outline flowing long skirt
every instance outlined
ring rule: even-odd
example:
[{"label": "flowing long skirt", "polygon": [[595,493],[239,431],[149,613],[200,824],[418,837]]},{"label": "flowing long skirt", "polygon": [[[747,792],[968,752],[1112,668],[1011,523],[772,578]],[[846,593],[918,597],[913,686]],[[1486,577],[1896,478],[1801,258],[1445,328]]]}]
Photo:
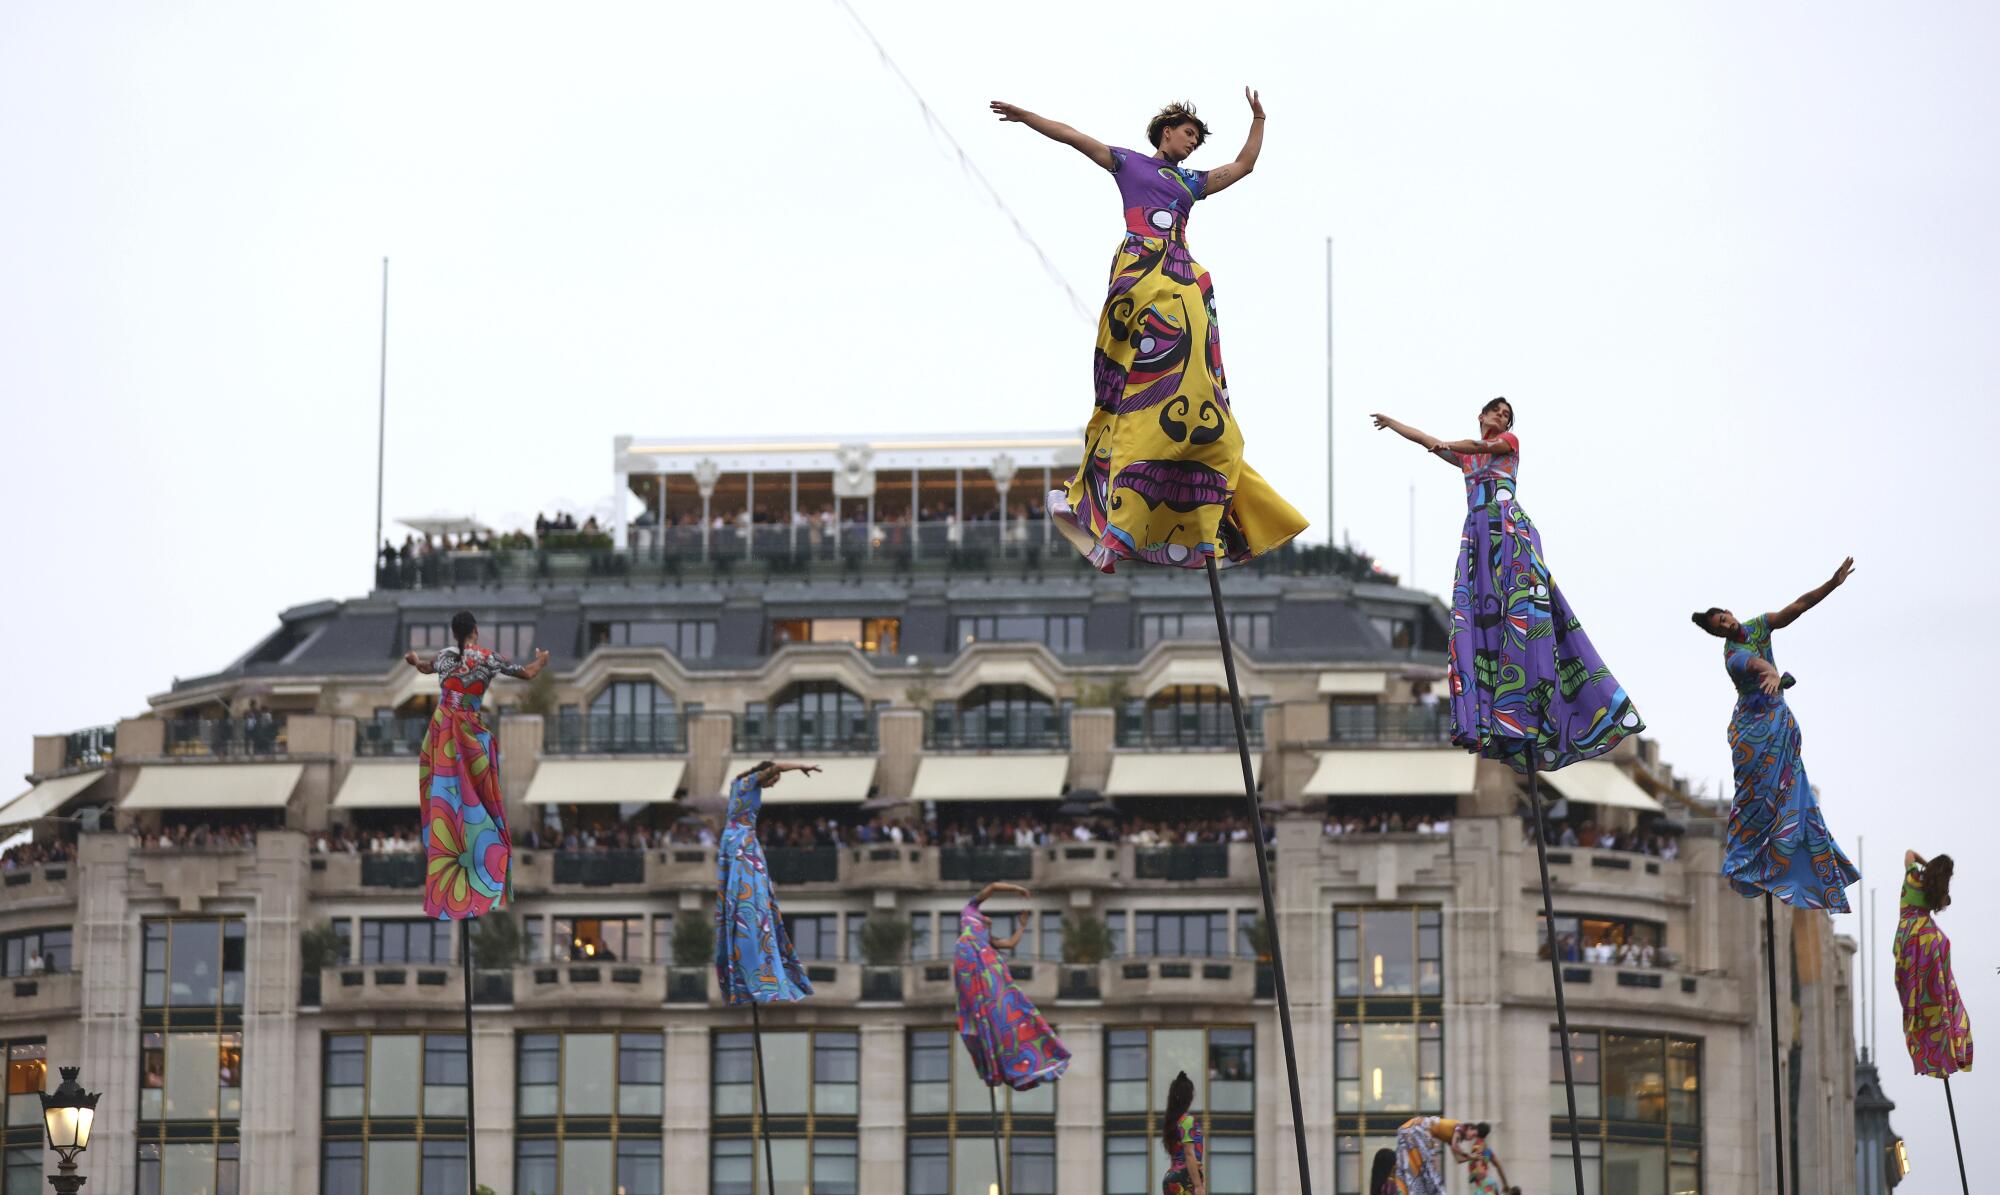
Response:
[{"label": "flowing long skirt", "polygon": [[475,710],[444,702],[435,711],[419,751],[418,768],[427,863],[424,902],[425,916],[438,919],[462,919],[480,916],[505,904],[511,844],[499,788],[497,743]]},{"label": "flowing long skirt", "polygon": [[1894,943],[1896,988],[1901,1002],[1906,1043],[1916,1074],[1942,1078],[1972,1068],[1973,1044],[1969,1021],[1951,970],[1949,942],[1927,909],[1903,907]]},{"label": "flowing long skirt", "polygon": [[1550,575],[1536,528],[1519,504],[1508,500],[1470,505],[1464,525],[1454,580],[1449,651],[1453,743],[1526,773],[1532,748],[1536,770],[1549,771],[1608,752],[1623,739],[1645,727],[1627,693],[1605,665]]},{"label": "flowing long skirt", "polygon": [[716,965],[720,989],[728,1004],[800,1001],[813,993],[813,986],[797,958],[771,885],[764,855],[752,828],[733,826],[726,831],[718,847],[718,877],[716,907]]},{"label": "flowing long skirt", "polygon": [[1224,374],[1211,278],[1177,238],[1128,235],[1114,260],[1110,288],[1100,317],[1093,368],[1096,407],[1085,432],[1085,457],[1076,474],[1049,497],[1056,527],[1102,571],[1111,572],[1120,559],[1199,569],[1213,556],[1219,565],[1237,564],[1280,546],[1306,528],[1306,520],[1242,459],[1243,436],[1231,408]]},{"label": "flowing long skirt", "polygon": [[981,1079],[989,1086],[1005,1085],[1022,1092],[1060,1077],[1069,1065],[1070,1053],[1029,999],[1018,991],[1004,961],[990,944],[961,938],[956,949],[954,972],[958,997],[958,1029]]},{"label": "flowing long skirt", "polygon": [[1430,1126],[1437,1117],[1418,1117],[1405,1122],[1397,1131],[1395,1176],[1401,1195],[1448,1195],[1440,1158],[1443,1146],[1430,1132]]},{"label": "flowing long skirt", "polygon": [[1766,892],[1794,907],[1849,912],[1844,888],[1858,881],[1859,873],[1830,836],[1802,761],[1802,733],[1786,702],[1755,691],[1740,697],[1728,731],[1736,782],[1722,872],[1739,894],[1756,897]]}]

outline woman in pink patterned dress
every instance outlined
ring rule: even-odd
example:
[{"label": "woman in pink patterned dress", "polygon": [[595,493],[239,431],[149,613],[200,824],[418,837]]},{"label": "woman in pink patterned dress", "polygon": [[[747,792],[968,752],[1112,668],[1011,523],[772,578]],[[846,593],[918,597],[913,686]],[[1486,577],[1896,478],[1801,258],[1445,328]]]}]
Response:
[{"label": "woman in pink patterned dress", "polygon": [[1898,928],[1894,941],[1895,983],[1902,1007],[1905,1038],[1916,1074],[1943,1078],[1972,1068],[1973,1048],[1969,1020],[1951,970],[1949,941],[1936,924],[1934,915],[1950,905],[1949,885],[1955,867],[1949,855],[1938,855],[1926,861],[1913,851],[1905,851],[1906,880],[1903,887]]},{"label": "woman in pink patterned dress", "polygon": [[1016,947],[1033,914],[1025,911],[1013,936],[996,942],[990,937],[991,920],[979,907],[996,892],[1004,891],[1028,898],[1030,891],[1016,884],[997,882],[989,884],[962,909],[954,968],[958,999],[958,1029],[981,1078],[989,1087],[1004,1085],[1021,1092],[1060,1077],[1070,1062],[1070,1053],[1030,1001],[1017,988],[999,951]]}]

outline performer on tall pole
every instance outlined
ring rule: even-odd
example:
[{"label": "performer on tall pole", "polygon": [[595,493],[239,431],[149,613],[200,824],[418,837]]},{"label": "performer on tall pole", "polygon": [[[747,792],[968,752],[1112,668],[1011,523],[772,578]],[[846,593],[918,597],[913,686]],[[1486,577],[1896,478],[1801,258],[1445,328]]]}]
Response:
[{"label": "performer on tall pole", "polygon": [[1100,570],[1111,573],[1121,560],[1208,571],[1232,705],[1270,945],[1302,1194],[1311,1195],[1307,1142],[1277,913],[1217,568],[1243,562],[1283,545],[1306,528],[1306,520],[1242,459],[1243,436],[1226,386],[1211,278],[1189,252],[1185,229],[1192,206],[1249,176],[1262,152],[1266,115],[1256,91],[1245,88],[1251,127],[1235,159],[1209,171],[1185,165],[1210,134],[1190,104],[1175,103],[1159,111],[1146,126],[1151,152],[1110,146],[1073,128],[1000,100],[990,105],[995,114],[1073,148],[1113,175],[1121,196],[1126,226],[1112,264],[1093,357],[1094,411],[1085,430],[1084,460],[1075,474],[1047,500],[1056,527]]},{"label": "performer on tall pole", "polygon": [[1894,944],[1894,979],[1902,1010],[1906,1045],[1916,1074],[1938,1077],[1944,1082],[1963,1190],[1970,1192],[1950,1089],[1950,1075],[1972,1068],[1973,1046],[1970,1024],[1952,971],[1950,942],[1938,926],[1934,917],[1951,904],[1950,885],[1955,865],[1950,855],[1936,855],[1927,860],[1907,850],[1899,919]]},{"label": "performer on tall pole", "polygon": [[1372,416],[1376,429],[1394,431],[1463,473],[1468,503],[1454,573],[1449,650],[1449,678],[1454,744],[1485,757],[1504,761],[1528,778],[1529,801],[1535,815],[1546,934],[1562,1050],[1574,1179],[1579,1191],[1585,1188],[1566,1006],[1547,863],[1547,832],[1538,774],[1603,754],[1644,727],[1633,703],[1598,654],[1554,580],[1535,524],[1515,498],[1521,451],[1511,400],[1492,398],[1479,409],[1477,439],[1442,440],[1381,413]]},{"label": "performer on tall pole", "polygon": [[410,650],[403,659],[422,673],[439,677],[440,697],[419,749],[418,769],[422,830],[428,856],[423,909],[428,918],[460,921],[461,955],[464,981],[467,1076],[466,1154],[469,1192],[477,1193],[474,1062],[470,936],[471,920],[505,905],[511,845],[500,787],[499,743],[481,715],[486,689],[501,675],[532,681],[546,665],[550,653],[539,649],[530,663],[522,666],[479,645],[477,620],[469,611],[455,613],[449,626],[454,643],[426,661]]},{"label": "performer on tall pole", "polygon": [[715,960],[720,990],[727,1005],[750,1005],[759,1105],[759,1133],[763,1147],[766,1191],[776,1191],[769,1127],[767,1081],[764,1069],[759,1008],[762,1003],[800,1001],[813,994],[812,984],[797,956],[784,923],[756,830],[764,790],[777,783],[788,770],[809,776],[821,770],[815,765],[763,761],[735,777],[730,786],[725,828],[716,850],[717,866]]},{"label": "performer on tall pole", "polygon": [[1001,952],[1014,950],[1032,922],[1033,911],[1023,911],[1012,935],[996,940],[991,936],[992,919],[980,906],[999,891],[1030,898],[1029,890],[1013,883],[995,882],[987,885],[961,909],[954,961],[958,1031],[981,1081],[988,1086],[994,1148],[996,1193],[1004,1195],[1007,1188],[1000,1144],[1000,1121],[996,1088],[1003,1085],[1019,1092],[1059,1079],[1069,1065],[1071,1054],[1025,994],[1019,991]]},{"label": "performer on tall pole", "polygon": [[1772,632],[1788,627],[1844,583],[1855,567],[1848,556],[1828,580],[1777,611],[1741,621],[1729,610],[1714,606],[1691,616],[1697,627],[1724,640],[1724,663],[1738,697],[1728,728],[1735,783],[1723,873],[1740,895],[1765,898],[1768,1002],[1771,1019],[1775,1173],[1783,1187],[1785,1106],[1777,1050],[1774,898],[1797,908],[1849,912],[1844,888],[1860,880],[1859,872],[1837,846],[1823,819],[1802,758],[1802,732],[1783,695],[1795,679],[1776,668],[1772,646]]}]

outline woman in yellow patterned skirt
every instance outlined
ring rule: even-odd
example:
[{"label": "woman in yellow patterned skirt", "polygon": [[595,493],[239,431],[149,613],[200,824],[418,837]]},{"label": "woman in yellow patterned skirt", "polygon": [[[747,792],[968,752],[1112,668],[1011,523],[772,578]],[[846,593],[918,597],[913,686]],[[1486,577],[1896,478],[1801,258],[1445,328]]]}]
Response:
[{"label": "woman in yellow patterned skirt", "polygon": [[1057,526],[1099,569],[1110,573],[1120,558],[1191,568],[1242,562],[1285,543],[1306,527],[1303,517],[1242,460],[1242,435],[1231,409],[1222,362],[1211,277],[1187,250],[1186,223],[1192,205],[1250,174],[1261,149],[1265,115],[1255,92],[1245,89],[1252,112],[1250,135],[1234,161],[1211,171],[1191,170],[1182,164],[1210,132],[1188,104],[1172,104],[1153,118],[1146,131],[1155,153],[1111,147],[1070,127],[996,100],[992,111],[1082,152],[1116,177],[1125,210],[1126,234],[1114,260],[1094,354],[1095,409],[1085,433],[1086,456],[1077,473],[1048,499]]}]

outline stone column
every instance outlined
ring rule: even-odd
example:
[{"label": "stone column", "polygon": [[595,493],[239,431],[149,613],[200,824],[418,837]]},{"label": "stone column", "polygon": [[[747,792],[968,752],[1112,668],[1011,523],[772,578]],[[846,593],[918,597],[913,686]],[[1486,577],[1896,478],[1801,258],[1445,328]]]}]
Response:
[{"label": "stone column", "polygon": [[[96,1108],[88,1170],[92,1195],[132,1195],[136,1171],[137,1076],[139,1072],[139,1021],[142,935],[138,919],[130,909],[125,879],[130,839],[115,833],[80,834],[77,868],[80,877],[73,961],[81,976],[82,1047],[73,1059],[50,1058],[50,1064],[73,1061],[82,1067],[82,1078],[103,1093]],[[130,719],[120,727],[141,724]]]},{"label": "stone column", "polygon": [[693,472],[701,500],[700,540],[702,561],[709,560],[710,542],[711,501],[720,475],[720,466],[712,459],[705,458],[694,465]]},{"label": "stone column", "polygon": [[664,1174],[677,1177],[667,1184],[669,1190],[702,1192],[708,1189],[711,1082],[710,1036],[708,1027],[669,1017],[665,1032],[667,1073],[662,1149]]},{"label": "stone column", "polygon": [[1074,1017],[1056,1026],[1057,1034],[1073,1055],[1065,1081],[1055,1083],[1056,1113],[1056,1189],[1061,1192],[1101,1192],[1104,1179],[1104,1070],[1103,1029],[1098,1023]]},{"label": "stone column", "polygon": [[903,1027],[897,1023],[864,1025],[860,1031],[861,1057],[866,1060],[860,1071],[859,1160],[858,1187],[864,1192],[889,1192],[902,1190],[905,1182],[905,1156],[906,1054]]},{"label": "stone column", "polygon": [[317,1116],[302,1134],[297,1108],[318,1105],[299,1090],[298,996],[300,971],[299,938],[307,917],[307,840],[303,833],[266,831],[258,834],[253,865],[203,902],[202,912],[222,912],[247,901],[245,997],[243,1035],[243,1106],[240,1124],[243,1176],[292,1172],[302,1137],[317,1140]]}]

